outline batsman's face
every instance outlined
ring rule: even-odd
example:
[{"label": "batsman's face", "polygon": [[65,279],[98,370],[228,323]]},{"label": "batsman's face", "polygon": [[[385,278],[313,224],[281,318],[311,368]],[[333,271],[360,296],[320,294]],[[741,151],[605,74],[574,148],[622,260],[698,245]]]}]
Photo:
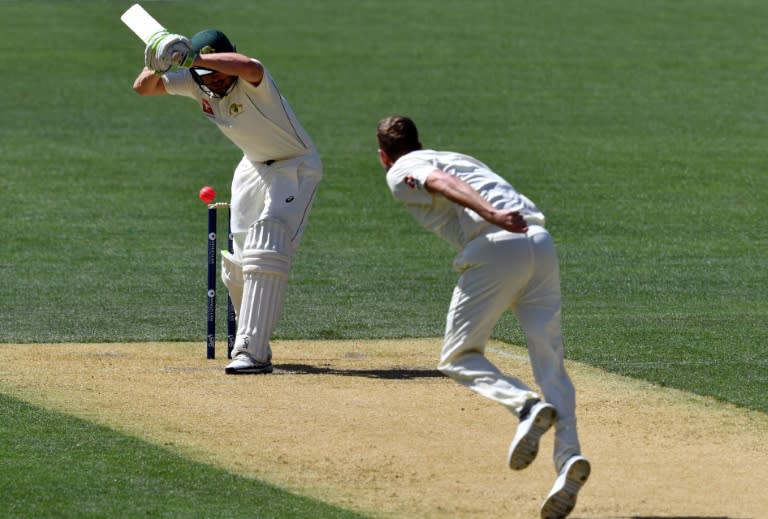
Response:
[{"label": "batsman's face", "polygon": [[220,72],[213,72],[215,73],[208,74],[201,77],[201,80],[204,86],[208,88],[212,92],[220,96],[226,95],[235,81],[237,80],[237,76],[230,76]]}]

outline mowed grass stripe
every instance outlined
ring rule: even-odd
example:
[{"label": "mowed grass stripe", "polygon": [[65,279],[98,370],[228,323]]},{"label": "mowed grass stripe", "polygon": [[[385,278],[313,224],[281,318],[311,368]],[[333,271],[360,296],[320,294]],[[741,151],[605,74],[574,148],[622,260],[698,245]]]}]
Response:
[{"label": "mowed grass stripe", "polygon": [[3,504],[1,516],[5,518],[144,517],[188,518],[192,517],[355,518],[360,516],[280,489],[259,481],[236,476],[219,469],[184,459],[171,451],[61,413],[46,410],[0,393],[0,494]]}]

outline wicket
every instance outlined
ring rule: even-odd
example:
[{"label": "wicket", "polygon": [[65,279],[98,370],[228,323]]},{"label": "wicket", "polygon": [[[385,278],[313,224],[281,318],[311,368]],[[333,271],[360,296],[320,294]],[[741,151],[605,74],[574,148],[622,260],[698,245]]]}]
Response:
[{"label": "wicket", "polygon": [[[216,325],[216,293],[218,281],[217,268],[217,209],[222,208],[227,208],[227,248],[228,252],[233,252],[233,236],[231,230],[231,213],[230,204],[221,202],[208,204],[208,255],[207,290],[207,330],[206,353],[207,359],[215,359]],[[237,327],[234,307],[231,300],[227,295],[227,358],[230,358],[234,345]]]}]

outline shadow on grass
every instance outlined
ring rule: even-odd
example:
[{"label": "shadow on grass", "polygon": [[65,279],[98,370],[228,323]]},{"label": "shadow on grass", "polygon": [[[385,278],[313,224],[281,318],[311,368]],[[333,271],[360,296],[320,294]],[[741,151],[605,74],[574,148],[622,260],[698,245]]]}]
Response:
[{"label": "shadow on grass", "polygon": [[281,364],[275,366],[274,374],[284,374],[288,373],[295,374],[320,375],[345,376],[381,379],[399,379],[404,380],[426,378],[437,378],[446,377],[440,371],[427,369],[409,368],[369,369],[356,370],[350,369],[339,369],[301,364]]}]

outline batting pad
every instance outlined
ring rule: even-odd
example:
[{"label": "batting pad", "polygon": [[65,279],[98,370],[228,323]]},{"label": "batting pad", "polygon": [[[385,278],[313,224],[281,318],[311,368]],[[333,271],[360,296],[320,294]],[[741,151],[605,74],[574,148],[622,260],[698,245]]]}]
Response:
[{"label": "batting pad", "polygon": [[245,351],[257,362],[268,362],[271,358],[269,339],[282,314],[287,288],[287,283],[293,249],[287,228],[280,222],[275,220],[260,220],[250,227],[243,247],[243,295],[238,318],[238,332],[232,356]]},{"label": "batting pad", "polygon": [[244,281],[242,264],[236,258],[233,254],[227,251],[221,251],[221,277],[222,281],[227,288],[237,317],[239,313],[243,297]]},{"label": "batting pad", "polygon": [[267,273],[287,278],[289,273],[291,258],[294,252],[286,226],[277,220],[267,219],[258,221],[249,228],[243,249],[243,270],[245,274],[262,273]]}]

